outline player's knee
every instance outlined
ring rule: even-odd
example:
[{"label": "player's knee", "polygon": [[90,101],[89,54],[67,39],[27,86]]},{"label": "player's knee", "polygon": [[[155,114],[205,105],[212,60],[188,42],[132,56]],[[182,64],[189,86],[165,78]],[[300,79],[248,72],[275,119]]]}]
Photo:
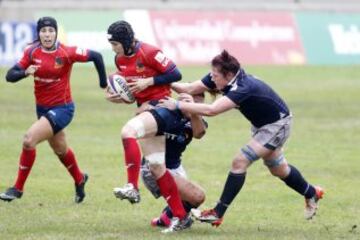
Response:
[{"label": "player's knee", "polygon": [[140,138],[144,137],[145,133],[145,128],[143,122],[135,118],[134,118],[130,120],[129,120],[122,129],[121,134],[122,139],[129,138]]},{"label": "player's knee", "polygon": [[198,189],[198,192],[197,190],[196,195],[194,200],[195,204],[193,204],[197,207],[201,205],[205,200],[205,193],[203,189]]},{"label": "player's knee", "polygon": [[235,173],[242,173],[246,172],[247,168],[250,164],[249,160],[242,156],[238,156],[233,159],[232,164],[231,171]]},{"label": "player's knee", "polygon": [[54,154],[58,156],[58,158],[62,159],[63,158],[64,158],[67,152],[66,149],[54,149],[53,147],[53,150]]},{"label": "player's knee", "polygon": [[287,176],[289,172],[289,168],[286,160],[282,154],[281,155],[273,159],[268,160],[264,160],[264,164],[268,167],[269,170],[272,175],[278,177],[283,178]]},{"label": "player's knee", "polygon": [[36,146],[36,142],[35,142],[33,137],[30,135],[32,134],[26,133],[23,138],[23,143],[22,141],[23,147],[23,148],[28,149],[34,148]]}]

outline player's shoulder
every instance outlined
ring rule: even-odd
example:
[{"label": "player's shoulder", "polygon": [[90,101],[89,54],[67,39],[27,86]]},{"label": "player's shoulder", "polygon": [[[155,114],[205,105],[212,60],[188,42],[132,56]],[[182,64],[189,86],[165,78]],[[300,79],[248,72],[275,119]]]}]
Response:
[{"label": "player's shoulder", "polygon": [[76,50],[76,46],[72,46],[66,45],[60,42],[57,42],[57,50],[62,51],[69,52],[74,51],[75,48]]},{"label": "player's shoulder", "polygon": [[69,46],[59,42],[58,45],[57,49],[60,51],[64,51],[65,52],[69,55],[79,55],[86,56],[88,54],[88,50],[84,48],[77,46]]},{"label": "player's shoulder", "polygon": [[159,51],[160,49],[154,45],[153,45],[149,43],[139,41],[139,47],[144,50],[151,51]]},{"label": "player's shoulder", "polygon": [[26,46],[24,50],[25,53],[29,53],[30,54],[36,50],[36,49],[40,49],[41,47],[41,46],[40,42],[36,41],[36,42],[31,43]]},{"label": "player's shoulder", "polygon": [[145,53],[155,53],[161,51],[159,48],[151,44],[143,42],[139,42],[138,45],[139,43],[139,49]]}]

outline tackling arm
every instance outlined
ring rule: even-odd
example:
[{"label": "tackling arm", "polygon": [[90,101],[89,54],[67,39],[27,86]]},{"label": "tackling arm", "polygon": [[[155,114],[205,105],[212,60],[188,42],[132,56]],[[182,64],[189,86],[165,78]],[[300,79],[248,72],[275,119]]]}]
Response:
[{"label": "tackling arm", "polygon": [[173,83],[171,84],[171,88],[178,93],[187,93],[193,95],[202,93],[208,90],[208,88],[203,84],[201,80],[199,80],[189,83]]},{"label": "tackling arm", "polygon": [[202,138],[205,134],[206,133],[207,125],[206,123],[200,115],[192,114],[190,119],[192,128],[193,136],[193,137],[198,139]]},{"label": "tackling arm", "polygon": [[227,97],[223,96],[211,104],[196,103],[192,103],[180,101],[176,101],[175,99],[169,98],[160,100],[158,106],[167,108],[171,110],[179,109],[182,111],[187,112],[191,114],[196,114],[206,116],[215,116],[219,114],[229,110],[236,107],[237,105],[231,100]]}]

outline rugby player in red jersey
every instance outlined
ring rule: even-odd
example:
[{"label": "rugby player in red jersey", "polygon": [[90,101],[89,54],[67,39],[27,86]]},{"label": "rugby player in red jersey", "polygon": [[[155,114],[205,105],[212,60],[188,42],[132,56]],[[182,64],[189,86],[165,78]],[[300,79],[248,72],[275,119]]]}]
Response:
[{"label": "rugby player in red jersey", "polygon": [[23,147],[21,153],[17,179],[13,187],[8,188],[5,192],[0,194],[0,200],[9,201],[22,197],[25,183],[35,160],[36,154],[36,145],[47,139],[50,146],[74,179],[75,185],[75,203],[81,203],[85,197],[85,193],[84,189],[88,176],[80,170],[73,152],[67,145],[64,129],[72,120],[74,112],[74,104],[71,96],[70,81],[70,77],[72,66],[75,62],[94,62],[99,78],[101,88],[106,88],[107,84],[106,79],[106,74],[103,59],[100,53],[90,50],[66,46],[57,41],[57,37],[58,29],[56,20],[51,17],[41,17],[37,23],[37,39],[25,49],[23,56],[18,63],[13,66],[7,73],[6,78],[7,82],[16,82],[30,75],[34,76],[34,81],[36,108],[38,120],[33,123],[26,133],[23,139]]},{"label": "rugby player in red jersey", "polygon": [[[156,105],[158,100],[170,96],[171,92],[169,83],[181,80],[181,74],[174,63],[158,48],[138,40],[134,36],[134,32],[130,24],[125,21],[117,21],[110,25],[108,29],[108,38],[113,50],[116,54],[115,59],[115,63],[119,74],[125,77],[131,90],[135,97],[139,108],[137,112],[139,113],[147,109],[152,105]],[[124,187],[114,188],[114,192],[115,196],[121,199],[126,199],[133,203],[139,203],[140,197],[138,183],[141,161],[141,153],[149,163],[151,172],[155,177],[161,194],[166,200],[173,212],[174,217],[179,220],[179,223],[187,224],[189,219],[183,206],[181,200],[174,178],[166,168],[165,163],[165,139],[163,135],[148,138],[144,138],[147,128],[142,121],[137,118],[131,118],[122,129],[121,135],[124,149],[128,182]],[[107,99],[114,103],[124,102],[119,96],[108,93]],[[138,143],[140,139],[141,149]]]}]

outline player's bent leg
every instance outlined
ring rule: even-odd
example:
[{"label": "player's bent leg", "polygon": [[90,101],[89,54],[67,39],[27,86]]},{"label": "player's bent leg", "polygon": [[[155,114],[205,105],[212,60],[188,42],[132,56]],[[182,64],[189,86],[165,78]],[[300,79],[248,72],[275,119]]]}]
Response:
[{"label": "player's bent leg", "polygon": [[151,158],[151,155],[146,156],[146,159],[148,159],[150,164],[150,168],[152,173],[155,177],[160,190],[161,195],[162,195],[171,209],[174,217],[173,216],[172,221],[169,227],[163,231],[165,233],[182,230],[187,228],[191,226],[192,222],[190,216],[186,212],[182,203],[177,186],[173,177],[170,172],[166,169],[165,164],[165,151],[160,158],[160,154],[154,155]]},{"label": "player's bent leg", "polygon": [[48,140],[50,146],[58,157],[61,162],[65,167],[74,180],[75,190],[75,203],[81,203],[84,199],[86,195],[85,192],[85,185],[88,179],[89,178],[87,174],[81,172],[79,167],[74,153],[71,148],[68,148],[66,140],[66,135],[63,129],[56,134]]},{"label": "player's bent leg", "polygon": [[293,166],[288,164],[282,152],[283,151],[274,151],[274,153],[264,158],[264,163],[268,168],[272,175],[279,177],[286,185],[305,197],[305,208],[304,213],[305,219],[312,219],[316,214],[318,207],[318,201],[323,197],[324,191],[321,187],[313,186],[306,181],[303,177],[298,169]]},{"label": "player's bent leg", "polygon": [[24,136],[22,146],[23,144],[23,148],[20,156],[18,173],[16,181],[13,187],[8,188],[5,192],[0,194],[0,200],[11,201],[22,197],[24,185],[29,175],[35,160],[36,154],[36,150],[35,148],[37,144],[51,137],[53,134],[52,128],[49,122],[46,118],[42,117],[34,123],[28,130]]},{"label": "player's bent leg", "polygon": [[193,213],[194,217],[199,221],[209,223],[216,227],[220,225],[223,221],[223,217],[228,208],[237,195],[241,190],[245,182],[247,168],[254,162],[259,159],[262,155],[266,153],[265,149],[256,141],[252,138],[247,145],[243,147],[240,151],[234,158],[232,162],[232,166],[224,186],[220,199],[215,207],[212,209],[205,210],[201,212],[195,210]]},{"label": "player's bent leg", "polygon": [[128,121],[122,129],[121,135],[124,149],[125,158],[125,162],[127,173],[128,180],[124,187],[114,188],[114,192],[115,196],[121,199],[128,199],[132,203],[137,203],[140,201],[140,197],[138,189],[138,181],[140,172],[141,158],[141,153],[140,146],[137,140],[142,138],[147,137],[155,136],[157,129],[156,122],[151,114],[147,112],[143,112],[145,113],[140,114]]},{"label": "player's bent leg", "polygon": [[36,148],[34,147],[39,143],[52,137],[53,135],[53,130],[51,125],[48,119],[44,117],[42,117],[34,123],[28,130],[23,139],[23,148],[28,149]]},{"label": "player's bent leg", "polygon": [[205,193],[203,189],[198,185],[180,176],[175,175],[174,178],[178,188],[182,201],[185,201],[189,203],[195,208],[199,207],[205,200]]}]

